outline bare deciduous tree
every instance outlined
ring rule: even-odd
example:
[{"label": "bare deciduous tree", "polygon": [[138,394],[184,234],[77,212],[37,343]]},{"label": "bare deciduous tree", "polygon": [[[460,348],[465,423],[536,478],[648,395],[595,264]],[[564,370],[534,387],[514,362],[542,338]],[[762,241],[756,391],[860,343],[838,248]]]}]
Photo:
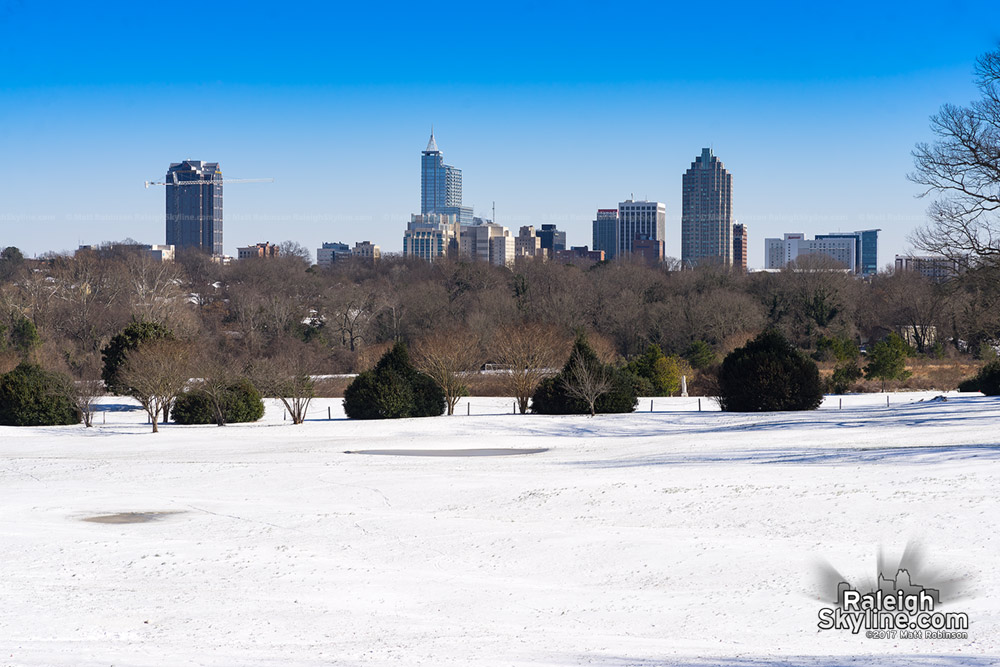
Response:
[{"label": "bare deciduous tree", "polygon": [[519,410],[523,415],[527,411],[530,399],[541,380],[557,373],[569,342],[557,334],[554,328],[535,324],[527,324],[519,326],[513,325],[499,330],[490,347],[490,358],[499,368],[508,394],[516,398]]},{"label": "bare deciduous tree", "polygon": [[424,338],[413,349],[413,362],[415,367],[433,379],[444,392],[448,415],[453,415],[455,406],[460,398],[468,393],[467,388],[463,382],[463,374],[477,370],[482,362],[482,354],[478,337],[466,328],[438,332]]},{"label": "bare deciduous tree", "polygon": [[312,375],[315,370],[308,352],[300,342],[289,340],[280,353],[274,357],[255,360],[251,365],[249,371],[250,379],[262,396],[276,398],[280,400],[288,412],[294,425],[304,423],[310,402],[315,395],[315,388]]},{"label": "bare deciduous tree", "polygon": [[192,366],[191,362],[192,356],[190,345],[177,340],[159,339],[144,343],[128,353],[126,360],[119,373],[119,377],[124,385],[128,386],[130,394],[140,402],[150,419],[153,432],[158,432],[157,424],[161,413],[166,421],[170,406],[178,394],[183,390],[191,375]]},{"label": "bare deciduous tree", "polygon": [[96,399],[105,394],[104,384],[101,378],[101,365],[99,355],[95,353],[89,353],[81,359],[68,363],[72,374],[71,395],[77,407],[81,412],[85,426],[92,428]]},{"label": "bare deciduous tree", "polygon": [[978,60],[976,71],[981,98],[965,107],[946,103],[930,120],[932,132],[938,137],[934,143],[918,143],[913,153],[916,170],[909,175],[910,180],[926,188],[924,194],[939,193],[943,198],[932,203],[929,209],[930,225],[916,232],[912,240],[917,247],[936,254],[962,260],[968,253],[977,259],[992,262],[1000,260],[1000,189],[1000,55],[999,49],[983,56]]},{"label": "bare deciduous tree", "polygon": [[591,417],[596,415],[596,401],[611,389],[613,384],[613,377],[604,364],[599,363],[587,363],[586,357],[577,350],[571,359],[567,373],[561,379],[566,392],[569,396],[583,400],[589,406]]}]

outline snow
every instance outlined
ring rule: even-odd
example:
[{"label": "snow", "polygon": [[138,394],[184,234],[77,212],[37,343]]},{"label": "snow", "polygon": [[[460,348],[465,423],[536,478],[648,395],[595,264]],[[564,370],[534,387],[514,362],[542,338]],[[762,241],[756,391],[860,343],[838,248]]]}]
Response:
[{"label": "snow", "polygon": [[[264,420],[253,425],[164,426],[154,435],[137,406],[121,398],[106,398],[94,427],[0,428],[0,665],[639,665],[983,665],[996,663],[1000,604],[991,583],[998,577],[998,490],[1000,486],[1000,400],[969,394],[904,393],[848,396],[828,398],[820,410],[807,413],[726,414],[707,399],[685,398],[642,400],[636,414],[558,417],[511,414],[512,399],[463,398],[453,417],[373,422],[346,421],[338,399],[315,400],[305,425],[284,422],[280,403],[269,400]],[[963,578],[962,597],[945,610],[968,612],[972,624],[966,640],[880,640],[816,628],[818,610],[832,593],[817,586],[816,563],[821,558],[849,577],[872,577],[878,548],[897,554],[914,538],[922,541],[930,566]],[[546,452],[515,456],[391,456],[345,451],[546,448]],[[125,512],[170,512],[143,523],[94,523],[85,518]]]}]

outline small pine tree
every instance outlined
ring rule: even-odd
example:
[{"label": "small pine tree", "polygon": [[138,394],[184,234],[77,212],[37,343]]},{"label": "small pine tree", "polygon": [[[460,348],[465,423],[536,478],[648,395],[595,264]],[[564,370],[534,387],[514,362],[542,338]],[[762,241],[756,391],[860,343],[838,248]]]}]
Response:
[{"label": "small pine tree", "polygon": [[684,356],[694,369],[703,370],[711,367],[717,362],[717,356],[708,343],[697,339],[690,344]]},{"label": "small pine tree", "polygon": [[824,397],[817,365],[797,350],[778,331],[770,330],[762,333],[742,347],[735,350],[724,359],[718,377],[720,407],[725,411],[746,412],[800,410],[811,410],[818,407]]},{"label": "small pine tree", "polygon": [[886,382],[890,380],[904,380],[910,377],[910,372],[905,369],[905,361],[910,349],[904,340],[895,333],[891,333],[887,338],[876,343],[867,355],[868,361],[864,371],[867,379],[877,379],[881,381],[881,391],[885,391]]},{"label": "small pine tree", "polygon": [[965,392],[973,392],[978,391],[988,396],[996,396],[1000,395],[1000,360],[994,360],[982,367],[976,375],[960,383],[959,390]]}]

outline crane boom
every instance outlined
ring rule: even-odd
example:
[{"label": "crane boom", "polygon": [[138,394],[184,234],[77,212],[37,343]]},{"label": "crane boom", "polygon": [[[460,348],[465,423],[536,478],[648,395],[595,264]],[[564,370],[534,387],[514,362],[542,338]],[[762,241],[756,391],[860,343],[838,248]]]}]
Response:
[{"label": "crane boom", "polygon": [[145,188],[147,189],[151,186],[155,186],[176,185],[180,186],[195,185],[204,185],[244,183],[274,182],[274,178],[252,178],[248,179],[223,179],[219,181],[204,181],[200,180],[186,181],[163,182],[153,181],[145,181]]}]

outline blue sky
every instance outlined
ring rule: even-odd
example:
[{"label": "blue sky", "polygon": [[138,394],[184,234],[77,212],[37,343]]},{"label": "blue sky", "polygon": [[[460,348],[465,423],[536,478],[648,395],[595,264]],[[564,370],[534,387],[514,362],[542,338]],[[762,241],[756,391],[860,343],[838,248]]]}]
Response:
[{"label": "blue sky", "polygon": [[16,245],[30,255],[129,236],[150,243],[164,242],[164,192],[142,187],[143,181],[162,178],[170,162],[188,158],[219,161],[227,178],[275,177],[275,183],[232,185],[225,193],[225,251],[256,241],[294,239],[313,249],[323,241],[373,240],[387,251],[399,251],[405,222],[419,208],[419,159],[432,123],[446,160],[464,171],[465,203],[486,214],[495,200],[498,222],[512,226],[556,222],[574,245],[589,244],[593,213],[631,196],[667,202],[667,254],[679,256],[681,175],[703,146],[711,146],[734,175],[734,213],[750,230],[750,266],[763,264],[763,238],[793,231],[809,233],[881,227],[881,264],[908,247],[906,236],[924,220],[927,202],[907,179],[914,142],[930,139],[927,118],[944,102],[966,103],[976,96],[971,72],[975,58],[1000,43],[993,2],[943,2],[833,3],[826,7],[771,2],[566,4],[392,3],[371,4],[167,3],[79,5],[0,1],[0,152],[0,246]]}]

